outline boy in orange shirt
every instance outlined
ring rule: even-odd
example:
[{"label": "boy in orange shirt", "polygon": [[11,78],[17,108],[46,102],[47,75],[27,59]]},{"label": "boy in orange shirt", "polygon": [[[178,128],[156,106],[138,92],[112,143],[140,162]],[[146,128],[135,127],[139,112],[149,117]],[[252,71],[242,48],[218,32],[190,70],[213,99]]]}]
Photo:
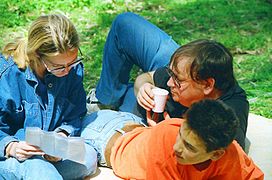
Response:
[{"label": "boy in orange shirt", "polygon": [[[131,114],[108,111],[99,111],[85,120],[85,128],[83,129],[82,136],[89,139],[88,143],[94,146],[97,151],[100,164],[112,167],[115,174],[121,178],[126,179],[144,179],[153,180],[160,179],[160,180],[183,179],[264,179],[263,173],[243,151],[234,139],[238,121],[236,116],[230,108],[220,101],[206,99],[193,104],[186,113],[185,119],[170,119],[162,122],[153,127],[137,127],[141,124],[141,119]],[[122,128],[118,130],[114,126],[112,129],[117,131],[116,133],[106,132],[102,130],[106,129],[113,125],[122,124]],[[112,119],[106,117],[109,115]],[[96,128],[96,131],[90,129]],[[100,128],[98,132],[97,126]],[[103,127],[98,125],[102,125],[103,120]]]}]

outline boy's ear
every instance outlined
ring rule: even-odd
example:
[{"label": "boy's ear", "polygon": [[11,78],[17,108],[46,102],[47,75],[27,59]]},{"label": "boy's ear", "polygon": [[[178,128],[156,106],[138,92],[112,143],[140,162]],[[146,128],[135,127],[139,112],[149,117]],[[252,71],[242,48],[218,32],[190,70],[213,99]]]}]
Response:
[{"label": "boy's ear", "polygon": [[212,155],[211,160],[215,161],[219,159],[225,154],[225,150],[223,149],[218,149],[220,150],[216,150],[212,152]]},{"label": "boy's ear", "polygon": [[209,78],[205,80],[204,83],[204,87],[203,91],[204,89],[204,94],[207,95],[211,94],[212,92],[215,88],[215,79],[213,78]]}]

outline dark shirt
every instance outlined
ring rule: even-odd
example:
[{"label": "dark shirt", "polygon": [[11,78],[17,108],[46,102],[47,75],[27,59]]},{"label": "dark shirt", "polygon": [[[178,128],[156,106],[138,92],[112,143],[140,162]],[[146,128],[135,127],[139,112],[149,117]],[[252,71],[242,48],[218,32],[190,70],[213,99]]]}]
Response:
[{"label": "dark shirt", "polygon": [[[232,108],[236,114],[239,120],[239,124],[240,124],[237,130],[236,137],[237,142],[238,142],[244,150],[245,146],[245,141],[247,126],[247,122],[249,110],[249,104],[246,98],[246,94],[244,90],[236,83],[234,87],[231,88],[219,98],[221,100],[226,104]],[[172,118],[181,117],[185,113],[188,108],[173,100],[171,94],[172,93],[170,93],[168,101],[167,101],[165,109]],[[165,67],[163,67],[156,70],[153,77],[154,79],[155,86],[158,87],[166,89],[170,92],[170,88],[167,85],[167,81],[169,80],[169,76],[167,72]],[[146,117],[145,111],[139,104],[135,113],[136,114],[141,117],[144,118]],[[161,113],[160,117],[160,121],[164,119]]]}]

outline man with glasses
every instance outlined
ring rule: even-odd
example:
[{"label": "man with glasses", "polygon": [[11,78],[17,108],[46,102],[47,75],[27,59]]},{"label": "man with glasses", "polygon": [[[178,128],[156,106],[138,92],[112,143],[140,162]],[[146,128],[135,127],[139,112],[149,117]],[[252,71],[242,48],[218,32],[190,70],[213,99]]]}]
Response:
[{"label": "man with glasses", "polygon": [[[191,104],[205,98],[222,100],[235,111],[240,123],[236,135],[236,139],[243,148],[245,147],[245,138],[247,127],[247,121],[249,110],[249,105],[247,100],[245,91],[240,88],[234,77],[233,70],[233,58],[230,52],[221,44],[215,41],[209,40],[199,40],[191,42],[180,47],[173,39],[160,29],[136,14],[130,13],[125,13],[118,16],[113,23],[104,48],[103,65],[101,75],[95,93],[96,101],[106,105],[113,105],[122,111],[127,111],[132,112],[144,118],[149,114],[154,105],[152,89],[156,86],[170,91],[169,96],[164,113],[165,117],[182,117]],[[129,83],[129,75],[133,65],[139,66],[144,73],[137,77],[134,86]],[[166,118],[160,117],[157,122]]]}]

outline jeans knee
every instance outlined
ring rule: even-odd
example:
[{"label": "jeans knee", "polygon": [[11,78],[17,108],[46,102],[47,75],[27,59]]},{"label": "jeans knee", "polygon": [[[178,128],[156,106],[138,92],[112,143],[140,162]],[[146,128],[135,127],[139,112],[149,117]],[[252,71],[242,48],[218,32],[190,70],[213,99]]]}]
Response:
[{"label": "jeans knee", "polygon": [[59,172],[58,171],[54,166],[53,164],[45,160],[38,158],[37,159],[33,158],[25,161],[23,166],[24,168],[23,173],[24,171],[23,179],[38,179],[42,177],[44,177],[44,179],[49,179],[47,180],[54,179],[63,179]]},{"label": "jeans knee", "polygon": [[119,14],[115,19],[113,23],[113,26],[116,26],[118,29],[118,27],[126,29],[127,28],[133,28],[133,27],[137,28],[137,26],[136,26],[138,23],[139,16],[133,13],[129,12],[124,12],[126,13]]},{"label": "jeans knee", "polygon": [[131,12],[124,12],[126,13],[122,13],[117,16],[114,21],[115,22],[123,24],[124,23],[131,22],[131,20],[136,18],[139,16]]}]

